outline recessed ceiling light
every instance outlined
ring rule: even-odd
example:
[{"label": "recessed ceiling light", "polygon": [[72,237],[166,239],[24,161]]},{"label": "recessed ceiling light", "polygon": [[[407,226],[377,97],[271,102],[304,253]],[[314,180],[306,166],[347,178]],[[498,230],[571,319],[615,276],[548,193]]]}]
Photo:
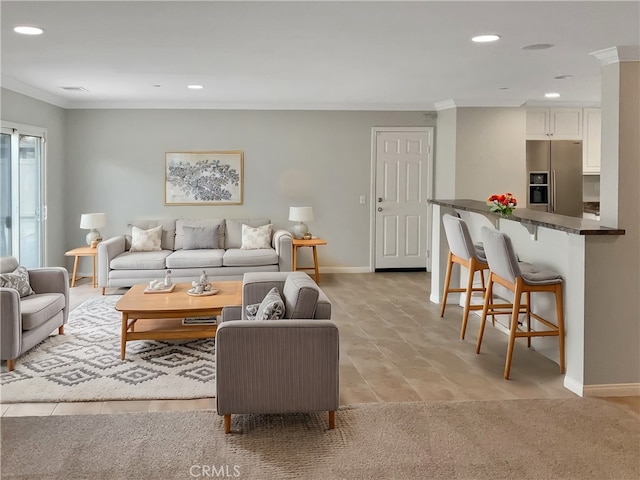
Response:
[{"label": "recessed ceiling light", "polygon": [[158,88],[162,87],[161,86],[160,84],[154,84],[151,86]]},{"label": "recessed ceiling light", "polygon": [[574,76],[570,74],[566,74],[564,75],[559,75],[554,77],[554,79],[564,79],[571,78]]},{"label": "recessed ceiling light", "polygon": [[507,90],[510,88],[508,87],[501,87],[498,89],[503,90]]},{"label": "recessed ceiling light", "polygon": [[546,93],[545,96],[547,98],[556,98],[560,97],[560,94],[556,92],[548,92],[550,93]]},{"label": "recessed ceiling light", "polygon": [[193,90],[197,90],[205,88],[201,85],[195,84],[191,84],[193,85],[189,85],[186,87]]},{"label": "recessed ceiling light", "polygon": [[554,47],[554,44],[542,43],[538,44],[533,44],[525,46],[522,47],[523,50],[539,50],[548,49]]},{"label": "recessed ceiling light", "polygon": [[482,34],[484,35],[480,35],[472,37],[472,41],[478,43],[482,43],[493,42],[498,40],[502,37],[501,36],[496,34]]},{"label": "recessed ceiling light", "polygon": [[17,33],[27,35],[40,35],[43,33],[43,29],[39,28],[40,27],[28,26],[16,26],[13,30]]}]

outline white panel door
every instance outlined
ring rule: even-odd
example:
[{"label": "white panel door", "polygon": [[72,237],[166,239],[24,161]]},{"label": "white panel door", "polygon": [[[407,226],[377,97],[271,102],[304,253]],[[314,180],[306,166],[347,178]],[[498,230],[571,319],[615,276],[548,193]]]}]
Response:
[{"label": "white panel door", "polygon": [[428,176],[431,145],[431,131],[393,131],[376,131],[376,148],[375,157],[376,169],[374,206],[375,210],[375,269],[418,268],[427,268],[427,244],[429,226],[427,220]]}]

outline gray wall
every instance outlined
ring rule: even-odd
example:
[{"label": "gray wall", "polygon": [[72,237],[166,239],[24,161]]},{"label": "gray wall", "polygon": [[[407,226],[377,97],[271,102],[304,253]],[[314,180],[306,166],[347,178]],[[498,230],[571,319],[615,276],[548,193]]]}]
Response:
[{"label": "gray wall", "polygon": [[[108,214],[108,225],[100,231],[105,238],[127,232],[127,224],[137,217],[227,217],[269,217],[277,227],[289,228],[288,207],[294,205],[308,205],[314,208],[315,221],[309,223],[309,229],[329,242],[319,253],[322,266],[337,267],[369,267],[369,234],[371,159],[371,128],[385,126],[434,126],[435,120],[423,120],[423,112],[277,111],[173,110],[82,110],[67,110],[65,131],[68,156],[65,201],[65,227],[68,232],[67,246],[82,245],[86,232],[78,228],[81,213],[101,211]],[[164,172],[165,152],[227,150],[244,150],[244,204],[237,206],[164,206]],[[367,205],[359,204],[359,195],[367,195]]]},{"label": "gray wall", "polygon": [[45,251],[45,261],[47,265],[64,265],[64,252],[69,248],[65,238],[66,225],[65,216],[65,153],[64,134],[65,110],[61,108],[2,88],[0,92],[1,116],[2,121],[10,122],[39,127],[47,128],[47,143],[46,150],[47,156],[46,189],[47,194],[46,203],[48,207],[48,219],[45,223],[46,234]]}]

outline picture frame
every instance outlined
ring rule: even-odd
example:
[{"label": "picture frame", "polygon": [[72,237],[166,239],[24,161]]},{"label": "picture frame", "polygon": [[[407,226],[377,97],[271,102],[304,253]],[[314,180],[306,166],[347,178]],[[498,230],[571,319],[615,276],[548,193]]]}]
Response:
[{"label": "picture frame", "polygon": [[165,178],[164,205],[238,205],[243,203],[243,151],[239,150],[224,151],[180,152],[165,152]]}]

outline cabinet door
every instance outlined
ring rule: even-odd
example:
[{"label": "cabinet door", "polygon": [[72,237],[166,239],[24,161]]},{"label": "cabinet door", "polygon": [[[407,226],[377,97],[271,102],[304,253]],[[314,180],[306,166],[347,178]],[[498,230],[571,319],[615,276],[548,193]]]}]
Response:
[{"label": "cabinet door", "polygon": [[552,140],[582,140],[583,136],[582,131],[582,109],[576,108],[552,108],[550,111],[550,128],[549,132]]},{"label": "cabinet door", "polygon": [[583,135],[583,173],[588,174],[600,174],[601,150],[601,113],[600,109],[591,108],[589,109],[584,109],[583,118],[584,122]]},{"label": "cabinet door", "polygon": [[526,116],[526,138],[529,140],[549,140],[549,108],[528,108]]}]

